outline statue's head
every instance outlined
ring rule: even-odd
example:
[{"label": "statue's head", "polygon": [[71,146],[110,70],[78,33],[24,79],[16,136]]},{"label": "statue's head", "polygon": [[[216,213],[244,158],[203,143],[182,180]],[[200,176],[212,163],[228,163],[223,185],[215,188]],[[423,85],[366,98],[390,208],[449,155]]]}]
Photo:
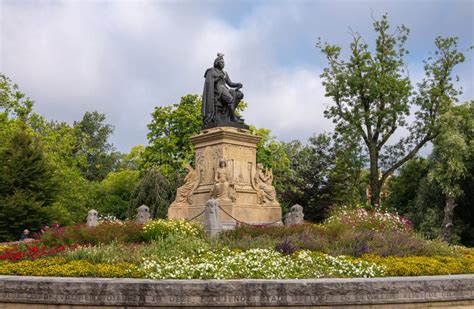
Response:
[{"label": "statue's head", "polygon": [[98,217],[98,212],[96,210],[92,209],[93,210],[88,211],[88,217],[94,218],[92,217]]},{"label": "statue's head", "polygon": [[225,159],[220,159],[219,162],[219,167],[222,167],[220,168],[226,167],[226,163]]},{"label": "statue's head", "polygon": [[264,168],[262,163],[258,163],[257,165],[257,169],[263,170],[263,168]]},{"label": "statue's head", "polygon": [[223,59],[224,55],[224,54],[219,53],[218,52],[217,57],[214,62],[214,67],[216,68],[223,69],[225,65],[224,58]]}]

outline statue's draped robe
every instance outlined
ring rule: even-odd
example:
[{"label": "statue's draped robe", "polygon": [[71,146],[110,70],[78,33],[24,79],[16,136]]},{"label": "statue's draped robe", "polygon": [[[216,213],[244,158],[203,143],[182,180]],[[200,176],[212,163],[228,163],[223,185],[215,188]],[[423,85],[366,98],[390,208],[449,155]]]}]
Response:
[{"label": "statue's draped robe", "polygon": [[203,94],[202,101],[202,113],[204,125],[214,121],[215,111],[215,95],[214,97],[215,77],[218,75],[215,68],[210,68],[206,70],[204,75],[205,79]]}]

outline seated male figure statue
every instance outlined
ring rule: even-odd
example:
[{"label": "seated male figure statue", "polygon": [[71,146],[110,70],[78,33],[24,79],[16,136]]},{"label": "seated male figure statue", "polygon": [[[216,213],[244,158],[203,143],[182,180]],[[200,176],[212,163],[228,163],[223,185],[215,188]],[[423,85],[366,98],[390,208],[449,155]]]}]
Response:
[{"label": "seated male figure statue", "polygon": [[243,120],[237,116],[235,111],[244,96],[240,90],[242,87],[242,83],[235,83],[231,81],[228,75],[223,69],[225,65],[223,54],[218,53],[217,57],[212,68],[207,69],[204,76],[205,80],[203,95],[202,113],[203,119],[203,127],[211,127],[216,126],[220,123],[228,123],[243,124]]}]

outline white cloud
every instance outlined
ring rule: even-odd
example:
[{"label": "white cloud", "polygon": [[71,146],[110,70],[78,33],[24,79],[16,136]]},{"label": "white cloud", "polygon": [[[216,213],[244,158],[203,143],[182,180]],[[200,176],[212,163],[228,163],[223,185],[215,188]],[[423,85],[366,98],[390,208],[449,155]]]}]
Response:
[{"label": "white cloud", "polygon": [[282,70],[270,73],[265,83],[251,84],[249,88],[250,93],[249,98],[250,103],[247,114],[250,121],[262,127],[271,128],[276,135],[287,140],[290,139],[301,138],[305,139],[315,132],[319,133],[333,129],[331,121],[323,118],[323,113],[325,106],[330,103],[329,99],[324,97],[324,90],[319,79],[316,74],[317,70],[310,70],[303,68],[288,71]]},{"label": "white cloud", "polygon": [[[371,25],[370,10],[375,9],[375,15],[393,8],[395,24],[417,22],[413,27],[428,28],[439,19],[435,6],[416,4],[425,8],[424,24],[419,21],[419,14],[406,9],[408,4],[368,2],[295,2],[241,3],[141,1],[128,1],[0,2],[0,71],[11,77],[36,103],[36,109],[51,119],[71,121],[80,119],[84,112],[96,109],[107,114],[107,120],[116,127],[113,141],[122,152],[139,143],[146,143],[147,124],[154,106],[176,103],[186,93],[202,93],[204,69],[211,66],[217,52],[223,52],[226,56],[227,70],[233,80],[244,83],[245,100],[250,104],[244,116],[249,123],[268,128],[279,138],[286,140],[297,138],[304,140],[314,132],[318,133],[332,129],[332,123],[323,117],[324,104],[329,104],[318,76],[325,63],[313,46],[318,35],[347,48],[348,39],[347,26],[351,26],[362,33],[367,32]],[[469,62],[465,80],[466,96],[472,98],[472,62]],[[464,13],[461,24],[448,25],[453,33],[464,28],[469,20]],[[447,21],[455,18],[448,14]]]}]

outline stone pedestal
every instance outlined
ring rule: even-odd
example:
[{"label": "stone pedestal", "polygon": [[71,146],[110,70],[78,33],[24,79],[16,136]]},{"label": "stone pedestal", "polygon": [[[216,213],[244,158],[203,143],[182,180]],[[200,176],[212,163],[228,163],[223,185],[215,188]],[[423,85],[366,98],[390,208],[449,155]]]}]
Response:
[{"label": "stone pedestal", "polygon": [[252,224],[264,224],[281,220],[281,208],[275,196],[275,191],[271,184],[272,178],[271,171],[256,167],[256,146],[261,137],[250,134],[248,130],[229,127],[219,127],[205,130],[199,134],[191,137],[191,142],[195,145],[196,157],[195,163],[196,168],[190,171],[186,179],[185,185],[178,189],[177,197],[168,210],[168,219],[190,219],[203,211],[206,203],[211,197],[218,199],[220,205],[225,211],[220,211],[219,215],[224,228],[232,228],[237,223],[232,217],[239,221]]}]

